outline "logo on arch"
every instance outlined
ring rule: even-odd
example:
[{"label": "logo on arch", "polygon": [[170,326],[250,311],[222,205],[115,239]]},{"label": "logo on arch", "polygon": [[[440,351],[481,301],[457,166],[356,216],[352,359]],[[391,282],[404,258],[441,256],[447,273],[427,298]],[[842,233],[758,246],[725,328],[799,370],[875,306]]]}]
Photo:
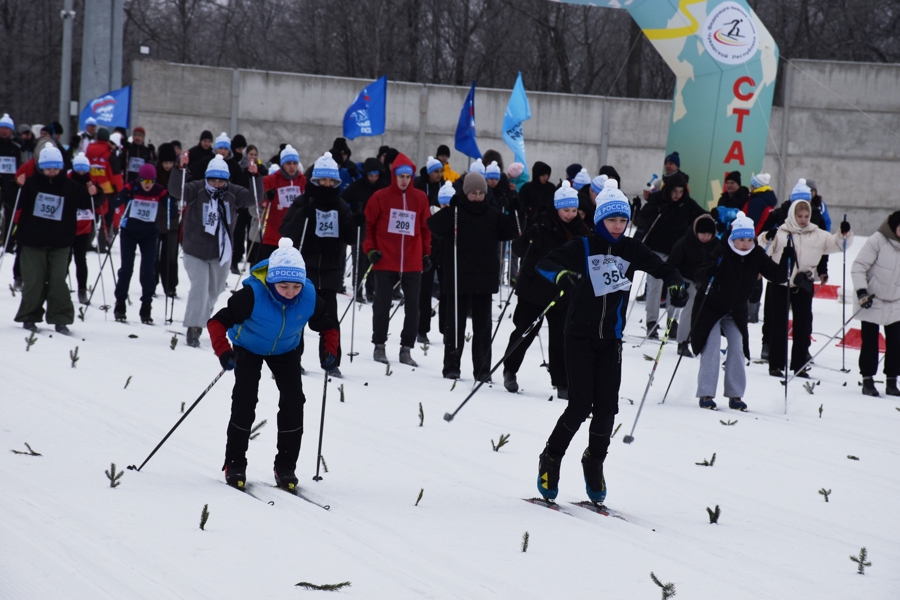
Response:
[{"label": "logo on arch", "polygon": [[737,3],[728,1],[718,5],[707,16],[702,32],[702,36],[705,49],[718,62],[732,65],[741,64],[751,59],[759,49],[759,38],[757,29],[753,19],[749,12]]}]

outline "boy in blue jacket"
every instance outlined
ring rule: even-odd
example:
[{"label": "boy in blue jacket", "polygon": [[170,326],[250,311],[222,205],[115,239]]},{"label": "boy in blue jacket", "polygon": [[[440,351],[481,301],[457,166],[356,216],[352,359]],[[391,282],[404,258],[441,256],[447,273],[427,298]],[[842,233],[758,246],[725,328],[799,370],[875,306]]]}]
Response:
[{"label": "boy in blue jacket", "polygon": [[206,324],[214,350],[223,368],[235,371],[231,416],[227,430],[226,454],[223,468],[227,484],[243,489],[246,479],[246,452],[255,415],[262,364],[266,363],[272,372],[280,393],[277,420],[278,438],[274,469],[276,485],[293,491],[298,481],[295,471],[303,430],[303,406],[305,399],[302,389],[299,346],[304,327],[308,322],[312,329],[319,332],[325,344],[321,367],[327,371],[334,367],[339,340],[338,325],[335,316],[327,312],[324,303],[307,280],[304,260],[290,238],[282,238],[270,258],[256,264],[240,290],[231,296],[226,307],[217,312]]}]

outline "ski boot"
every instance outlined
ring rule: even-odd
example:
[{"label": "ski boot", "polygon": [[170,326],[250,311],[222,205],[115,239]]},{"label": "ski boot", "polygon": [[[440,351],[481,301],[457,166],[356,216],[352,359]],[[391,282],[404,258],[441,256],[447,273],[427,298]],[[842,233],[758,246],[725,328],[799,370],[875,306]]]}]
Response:
[{"label": "ski boot", "polygon": [[342,378],[342,373],[339,368],[340,367],[333,367],[332,369],[327,371],[328,377]]},{"label": "ski boot", "polygon": [[186,340],[187,345],[193,348],[200,348],[200,343],[199,339],[202,331],[202,327],[187,327]]},{"label": "ski boot", "polygon": [[712,397],[704,396],[699,398],[699,406],[705,409],[716,410],[717,406]]},{"label": "ski boot", "polygon": [[560,386],[561,387],[557,387],[557,397],[560,399],[564,400],[568,400],[569,399],[568,394],[568,389],[569,388]]},{"label": "ski boot", "polygon": [[729,398],[729,408],[734,410],[738,410],[746,413],[748,406],[743,402],[741,398]]},{"label": "ski boot", "polygon": [[606,455],[595,457],[592,456],[589,449],[586,449],[582,457],[582,463],[586,488],[586,492],[591,502],[600,504],[604,501],[607,494],[607,489],[603,472],[603,462]]},{"label": "ski boot", "polygon": [[68,335],[70,332],[69,328],[64,324],[56,324],[55,327],[55,331],[61,334]]},{"label": "ski boot", "polygon": [[647,329],[648,333],[646,337],[649,339],[658,340],[659,338],[659,329],[656,321],[647,321]]},{"label": "ski boot", "polygon": [[504,370],[503,375],[503,384],[506,390],[511,393],[515,393],[518,391],[519,387],[517,382],[516,373],[509,371]]},{"label": "ski boot", "polygon": [[233,459],[225,462],[223,469],[225,476],[226,483],[231,486],[242,490],[245,488],[246,480],[246,466],[247,464],[245,459]]},{"label": "ski boot", "polygon": [[689,342],[685,341],[678,344],[678,355],[689,358],[694,358],[694,356],[691,352],[689,348]]},{"label": "ski boot", "polygon": [[886,395],[891,396],[900,396],[900,388],[898,388],[898,377],[888,377],[886,387]]},{"label": "ski boot", "polygon": [[770,367],[769,370],[769,375],[773,377],[779,378],[783,378],[784,376],[783,370],[777,367]]},{"label": "ski boot", "polygon": [[459,380],[461,376],[461,373],[459,369],[450,368],[443,371],[443,378],[448,379],[455,380]]},{"label": "ski boot", "polygon": [[278,487],[292,492],[296,491],[298,479],[293,468],[283,466],[275,465],[274,470],[274,475],[277,488]]},{"label": "ski boot", "polygon": [[114,317],[117,322],[126,322],[126,305],[124,301],[119,301],[117,300],[114,307]]},{"label": "ski boot", "polygon": [[77,293],[78,297],[78,302],[83,305],[90,305],[89,295],[86,289],[80,288]]},{"label": "ski boot", "polygon": [[417,363],[412,359],[411,354],[411,347],[402,346],[399,354],[399,362],[413,367],[418,367]]},{"label": "ski boot", "polygon": [[389,364],[386,356],[385,344],[375,344],[373,358],[375,362],[379,362],[385,364]]},{"label": "ski boot", "polygon": [[539,458],[539,475],[537,481],[537,487],[539,492],[544,499],[551,500],[555,499],[558,494],[558,485],[560,474],[560,466],[562,457],[551,452],[546,446]]},{"label": "ski boot", "polygon": [[140,318],[142,323],[144,324],[153,325],[153,320],[151,316],[151,310],[152,306],[150,302],[142,302],[140,310]]},{"label": "ski boot", "polygon": [[805,368],[799,371],[795,371],[794,376],[795,378],[810,379],[808,368]]},{"label": "ski boot", "polygon": [[424,344],[429,344],[430,342],[429,338],[428,338],[427,334],[423,333],[419,333],[418,335],[417,333],[417,340],[416,338],[417,343]]},{"label": "ski boot", "polygon": [[23,323],[23,328],[31,332],[37,332],[38,330],[37,326],[36,326],[35,322],[27,321]]},{"label": "ski boot", "polygon": [[863,377],[862,390],[862,394],[873,397],[881,397],[874,385],[873,377]]}]

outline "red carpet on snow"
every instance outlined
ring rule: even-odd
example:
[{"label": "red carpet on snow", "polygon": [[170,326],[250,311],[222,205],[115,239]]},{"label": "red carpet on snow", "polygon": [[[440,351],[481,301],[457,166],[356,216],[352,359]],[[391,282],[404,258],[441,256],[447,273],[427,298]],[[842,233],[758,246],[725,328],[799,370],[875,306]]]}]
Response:
[{"label": "red carpet on snow", "polygon": [[[862,344],[861,335],[861,329],[857,328],[852,328],[847,331],[844,340],[835,345],[839,347],[845,346],[847,348],[859,350]],[[880,332],[878,346],[880,354],[885,352],[885,341],[883,336]]]}]

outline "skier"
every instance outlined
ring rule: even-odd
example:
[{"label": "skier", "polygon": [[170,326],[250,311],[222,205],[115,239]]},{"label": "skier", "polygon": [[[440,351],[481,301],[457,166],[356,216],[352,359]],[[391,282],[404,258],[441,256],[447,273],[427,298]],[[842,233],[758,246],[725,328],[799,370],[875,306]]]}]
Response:
[{"label": "skier", "polygon": [[563,293],[571,296],[566,318],[565,353],[567,364],[569,402],[553,430],[540,457],[537,487],[543,498],[553,499],[557,496],[561,461],[577,430],[592,412],[589,445],[581,457],[588,497],[592,502],[603,502],[607,493],[603,470],[618,404],[618,392],[621,381],[622,336],[625,324],[629,293],[635,270],[643,270],[665,282],[673,306],[682,308],[688,299],[678,270],[665,263],[652,251],[641,243],[624,235],[630,216],[629,201],[612,180],[597,199],[594,221],[595,235],[573,240],[552,251],[536,265],[538,272],[559,287]]},{"label": "skier", "polygon": [[[77,295],[80,304],[89,305],[87,285],[88,271],[86,255],[94,232],[95,209],[106,202],[104,193],[97,188],[90,209],[78,209],[76,235],[71,254],[74,258],[76,269]],[[84,153],[79,152],[73,159],[73,169],[69,176],[73,181],[87,187],[91,187],[90,173],[90,164]]]},{"label": "skier", "polygon": [[157,247],[161,225],[165,227],[167,215],[178,210],[172,206],[166,188],[156,182],[157,173],[153,164],[145,163],[139,168],[138,180],[127,183],[122,191],[110,201],[110,208],[114,210],[124,203],[125,207],[119,233],[121,262],[116,284],[114,314],[116,320],[122,322],[126,321],[126,302],[134,265],[136,252],[139,246],[141,254],[140,279],[141,287],[141,305],[139,314],[142,324],[152,324],[152,301],[156,285],[156,269]]},{"label": "skier", "polygon": [[243,489],[246,481],[246,453],[255,416],[262,363],[266,363],[273,375],[279,391],[278,432],[277,452],[274,462],[274,475],[277,486],[293,491],[298,481],[295,472],[303,431],[303,406],[305,399],[302,389],[299,346],[304,326],[308,323],[312,329],[319,331],[326,348],[321,365],[326,372],[334,365],[339,341],[336,317],[328,311],[311,283],[307,281],[305,263],[290,238],[282,238],[270,257],[253,266],[241,289],[229,298],[228,304],[208,320],[207,327],[215,353],[223,369],[236,371],[223,469],[227,484]]},{"label": "skier", "polygon": [[98,190],[93,184],[86,188],[67,177],[61,152],[54,145],[44,145],[37,162],[38,171],[26,180],[25,174],[19,175],[16,180],[21,190],[17,241],[19,246],[23,284],[21,302],[14,320],[30,331],[37,331],[36,323],[43,321],[45,301],[47,305],[47,322],[54,325],[57,332],[65,334],[70,332],[67,325],[74,323],[75,312],[66,281],[70,248],[74,244],[77,227],[77,211],[91,209],[91,196]]},{"label": "skier", "polygon": [[[280,235],[279,231],[285,218],[294,202],[307,190],[307,179],[300,169],[299,153],[288,143],[279,155],[281,169],[274,174],[268,175],[263,178],[263,184],[266,194],[266,207],[260,211],[262,238],[261,243],[257,244],[251,259],[255,262],[266,258],[276,249]],[[294,238],[299,245],[300,236]]]},{"label": "skier", "polygon": [[733,221],[727,241],[718,242],[709,257],[695,272],[696,289],[705,291],[711,278],[713,282],[705,298],[695,298],[691,318],[693,325],[691,347],[701,357],[698,375],[697,395],[700,408],[715,409],[716,404],[713,399],[716,393],[721,357],[721,337],[725,335],[728,345],[725,366],[725,396],[729,398],[729,408],[746,412],[747,406],[743,399],[746,386],[746,377],[743,357],[749,358],[747,319],[747,301],[761,275],[777,285],[787,281],[786,264],[789,259],[793,265],[796,259],[791,247],[782,252],[780,267],[754,241],[755,230],[753,221],[740,210]]},{"label": "skier", "polygon": [[[156,281],[162,283],[164,294],[170,298],[176,297],[176,289],[179,282],[178,275],[178,259],[180,224],[180,215],[178,211],[178,204],[176,200],[171,199],[160,225],[159,251],[156,264],[157,268]],[[157,177],[157,183],[169,189],[170,177],[180,175],[174,168],[177,158],[174,145],[170,143],[162,143],[158,149],[158,159],[156,167]]]},{"label": "skier", "polygon": [[[540,324],[510,353],[511,348],[557,294],[555,286],[535,271],[535,265],[551,251],[576,238],[591,235],[591,231],[578,214],[578,193],[565,181],[555,194],[553,211],[546,211],[537,217],[537,222],[526,230],[523,235],[512,242],[512,251],[522,257],[521,270],[515,284],[515,289],[518,300],[513,316],[514,331],[510,334],[503,374],[504,386],[511,394],[518,391],[517,375],[527,350],[540,330]],[[556,388],[558,397],[565,400],[568,396],[567,372],[564,354],[564,337],[565,319],[569,298],[565,295],[546,315],[549,328],[549,369],[552,386]]]},{"label": "skier", "polygon": [[[354,214],[364,214],[365,208],[370,197],[377,191],[388,186],[387,178],[383,176],[383,165],[377,158],[371,157],[365,160],[362,169],[364,175],[349,185],[341,194],[342,199],[347,203]],[[358,289],[370,265],[362,246],[365,239],[365,228],[359,228],[359,255],[354,244],[353,257],[356,264],[357,279],[354,283],[356,290],[356,301],[362,303],[373,301],[375,288],[373,276],[366,278],[364,291]]]},{"label": "skier", "polygon": [[716,245],[716,223],[711,215],[705,213],[695,219],[692,229],[675,243],[666,261],[677,268],[685,281],[685,285],[689,295],[688,301],[681,313],[677,330],[676,341],[678,345],[678,353],[689,358],[694,358],[688,347],[688,337],[692,320],[691,313],[694,301],[697,295],[696,272]]},{"label": "skier", "polygon": [[900,396],[898,381],[900,374],[900,284],[900,210],[890,214],[863,246],[852,266],[852,279],[860,304],[864,310],[859,315],[862,325],[862,346],[859,359],[859,366],[863,379],[862,394],[879,397],[873,380],[877,370],[878,342],[878,325],[884,325],[886,394],[890,396]]}]

